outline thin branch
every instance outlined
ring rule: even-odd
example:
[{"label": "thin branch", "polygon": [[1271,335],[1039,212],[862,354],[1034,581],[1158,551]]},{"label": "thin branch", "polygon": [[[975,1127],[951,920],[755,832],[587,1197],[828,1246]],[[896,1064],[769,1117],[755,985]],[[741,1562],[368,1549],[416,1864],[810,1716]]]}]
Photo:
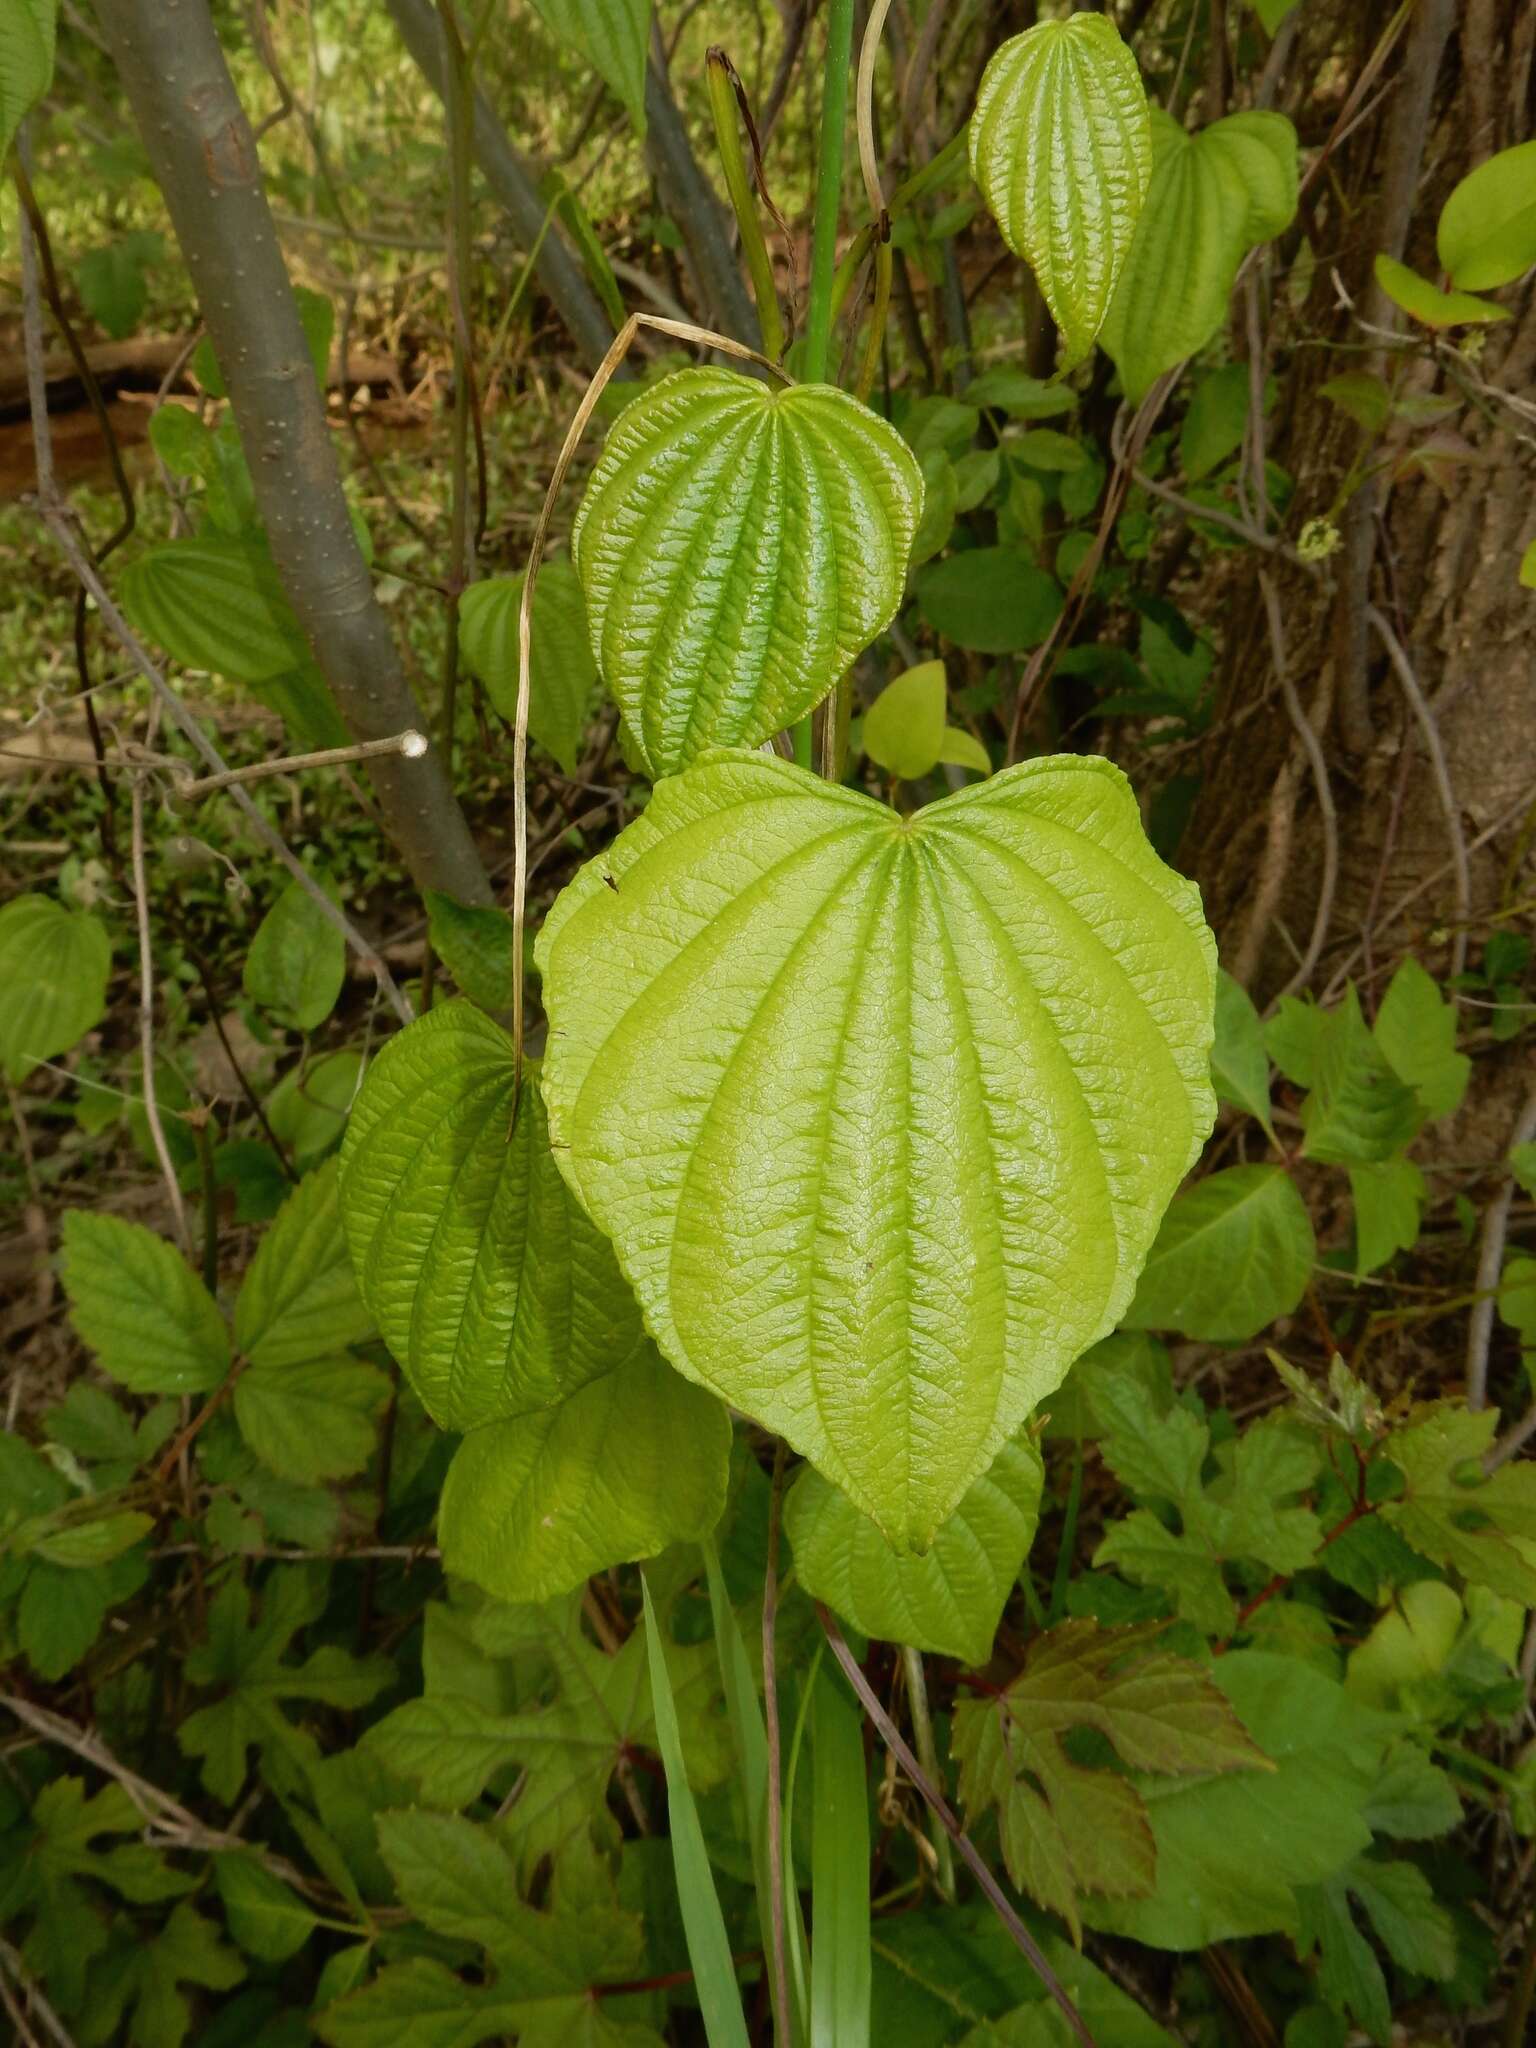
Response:
[{"label": "thin branch", "polygon": [[1455,883],[1457,926],[1452,940],[1451,975],[1459,976],[1465,968],[1471,912],[1471,886],[1470,867],[1459,807],[1435,716],[1404,648],[1384,615],[1373,605],[1366,606],[1366,620],[1380,637],[1418,725],[1429,755],[1449,838]]},{"label": "thin branch", "polygon": [[[1475,1285],[1476,1294],[1468,1329],[1466,1359],[1466,1397],[1468,1407],[1476,1411],[1487,1405],[1488,1358],[1502,1262],[1515,1184],[1507,1172],[1499,1189],[1484,1213]],[[1505,1156],[1519,1146],[1536,1141],[1536,1087],[1532,1088],[1511,1134]]]},{"label": "thin branch", "polygon": [[987,1864],[960,1825],[951,1808],[929,1779],[871,1688],[829,1611],[818,1601],[816,1610],[834,1656],[884,1743],[939,1820],[1021,1953],[1025,1956],[1084,2048],[1097,2048],[1096,2042],[1073,2002]]},{"label": "thin branch", "polygon": [[221,789],[309,769],[334,767],[393,753],[415,760],[426,754],[429,743],[424,735],[413,728],[387,738],[262,761],[177,784],[175,794],[179,800],[194,800]]},{"label": "thin branch", "polygon": [[1277,1001],[1309,985],[1325,943],[1336,894],[1339,860],[1337,812],[1328,769],[1316,729],[1304,709],[1290,672],[1279,602],[1271,577],[1260,569],[1259,580],[1269,632],[1273,661],[1288,713],[1311,769],[1323,831],[1323,866],[1311,935],[1303,956]]},{"label": "thin branch", "polygon": [[169,1151],[159,1107],[155,1067],[154,1026],[155,983],[146,876],[143,782],[135,777],[131,792],[131,868],[140,964],[139,1035],[144,1107],[146,1120],[168,1194],[177,1235],[186,1254],[191,1255],[191,1237],[177,1173]]}]

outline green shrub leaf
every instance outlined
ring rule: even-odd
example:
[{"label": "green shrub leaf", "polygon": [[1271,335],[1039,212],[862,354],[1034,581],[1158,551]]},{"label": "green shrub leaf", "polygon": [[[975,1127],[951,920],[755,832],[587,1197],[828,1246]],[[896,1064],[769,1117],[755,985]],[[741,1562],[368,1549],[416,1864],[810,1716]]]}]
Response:
[{"label": "green shrub leaf", "polygon": [[251,1451],[279,1476],[307,1484],[348,1477],[367,1466],[375,1441],[375,1418],[388,1393],[389,1381],[376,1367],[351,1359],[336,1357],[253,1366],[242,1373],[234,1387],[234,1410],[242,1435]]},{"label": "green shrub leaf", "polygon": [[872,761],[896,776],[915,780],[929,773],[938,762],[945,742],[946,685],[944,663],[935,659],[910,668],[886,686],[865,714],[862,728],[864,750]]},{"label": "green shrub leaf", "polygon": [[[557,557],[541,564],[536,585],[531,626],[529,731],[569,775],[576,773],[585,725],[597,680],[581,584],[569,560]],[[524,578],[520,575],[492,578],[470,585],[459,601],[461,640],[465,661],[484,684],[497,713],[510,723],[515,721],[519,678],[518,621]]]},{"label": "green shrub leaf", "polygon": [[1195,891],[1152,854],[1125,778],[1098,757],[1039,758],[905,818],[765,754],[723,753],[659,787],[647,812],[560,897],[539,942],[551,1031],[545,1085],[558,1163],[616,1249],[663,1351],[678,1368],[787,1437],[902,1549],[923,1547],[1072,1359],[1118,1322],[1169,1194],[1198,1151],[1214,1112],[1208,1077],[1215,962]]},{"label": "green shrub leaf", "polygon": [[1470,1078],[1471,1060],[1456,1050],[1457,1010],[1418,961],[1408,955],[1399,965],[1381,1002],[1373,1028],[1374,1036],[1396,1076],[1415,1090],[1425,1115],[1433,1119],[1449,1115],[1460,1106]]},{"label": "green shrub leaf", "polygon": [[1212,1055],[1212,1080],[1218,1099],[1256,1117],[1273,1138],[1268,1058],[1261,1021],[1248,993],[1224,970],[1218,972],[1215,1017],[1215,1039]]},{"label": "green shrub leaf", "polygon": [[49,897],[27,893],[0,907],[0,1057],[7,1080],[20,1083],[35,1065],[72,1047],[104,1017],[112,951],[104,925],[88,912],[71,912]]},{"label": "green shrub leaf", "polygon": [[[1312,1050],[1311,1091],[1301,1107],[1307,1157],[1330,1163],[1348,1165],[1377,1163],[1392,1158],[1417,1130],[1425,1114],[1413,1089],[1404,1085],[1385,1055],[1380,1039],[1365,1024],[1355,989],[1350,985],[1341,1003],[1321,1016]],[[1435,1043],[1437,1031],[1427,1044],[1409,1048],[1422,1073],[1427,1054],[1431,1092],[1443,1078],[1443,1047]],[[1404,1043],[1410,1036],[1403,1019],[1404,999],[1389,1022],[1388,1035]]]},{"label": "green shrub leaf", "polygon": [[586,597],[593,649],[643,763],[653,775],[672,773],[712,744],[760,742],[808,713],[896,614],[924,496],[918,464],[896,431],[848,394],[822,384],[778,390],[734,372],[699,367],[674,373],[629,405],[613,428],[576,516],[571,549]]},{"label": "green shrub leaf", "polygon": [[1437,330],[1466,325],[1487,325],[1511,318],[1509,309],[1461,290],[1445,291],[1400,262],[1383,253],[1376,256],[1373,267],[1375,280],[1391,301],[1422,325]]},{"label": "green shrub leaf", "polygon": [[445,1428],[462,1430],[544,1408],[629,1358],[643,1341],[638,1312],[606,1243],[573,1200],[551,1157],[544,1108],[531,1074],[514,1122],[512,1046],[504,1030],[465,1001],[435,1008],[390,1042],[372,1065],[351,1117],[341,1159],[341,1205],[361,1292],[385,1340],[429,1412]]},{"label": "green shrub leaf", "polygon": [[1054,577],[1031,562],[1015,547],[988,547],[955,554],[925,570],[917,580],[918,605],[929,624],[956,646],[983,653],[1020,652],[1043,643],[1060,613],[1063,601],[1061,586]]},{"label": "green shrub leaf", "polygon": [[57,0],[7,0],[0,8],[0,160],[6,156],[22,118],[47,90],[53,73]]},{"label": "green shrub leaf", "polygon": [[179,663],[246,682],[261,683],[307,665],[310,652],[266,547],[258,542],[201,535],[152,546],[123,572],[118,595],[129,621]]},{"label": "green shrub leaf", "polygon": [[266,912],[249,946],[242,973],[245,993],[283,1025],[299,1031],[312,1031],[331,1014],[345,979],[345,940],[340,930],[303,885],[296,880],[289,883]]},{"label": "green shrub leaf", "polygon": [[1311,1273],[1316,1247],[1308,1212],[1289,1176],[1278,1166],[1233,1167],[1207,1176],[1170,1205],[1123,1323],[1129,1329],[1170,1330],[1199,1341],[1241,1343],[1298,1305]]},{"label": "green shrub leaf", "polygon": [[1023,1433],[1004,1446],[987,1472],[973,1483],[952,1516],[939,1529],[928,1552],[916,1557],[895,1552],[872,1520],[811,1467],[804,1469],[786,1498],[784,1514],[800,1585],[866,1635],[957,1658],[975,1667],[987,1661],[998,1624],[1034,1535],[1043,1481],[1041,1458],[1031,1439]]},{"label": "green shrub leaf", "polygon": [[1510,284],[1536,264],[1536,140],[1502,150],[1475,167],[1453,189],[1442,210],[1437,228],[1437,251],[1441,266],[1458,289],[1475,292]]},{"label": "green shrub leaf", "polygon": [[1536,1466],[1512,1461],[1484,1477],[1479,1462],[1491,1443],[1498,1423],[1495,1409],[1473,1412],[1447,1401],[1414,1408],[1407,1426],[1392,1432],[1387,1453],[1405,1479],[1403,1495],[1382,1504],[1379,1514],[1413,1548],[1436,1563],[1459,1571],[1464,1579],[1527,1605],[1536,1604],[1536,1568],[1528,1549],[1536,1534]]},{"label": "green shrub leaf", "polygon": [[511,920],[505,912],[494,907],[464,904],[441,891],[425,891],[431,944],[449,970],[463,995],[491,1014],[508,1009],[512,1000],[514,970]]},{"label": "green shrub leaf", "polygon": [[599,77],[611,87],[626,110],[638,136],[646,134],[645,79],[651,11],[650,0],[535,0],[536,9],[554,35],[588,62]]},{"label": "green shrub leaf", "polygon": [[570,1591],[598,1571],[655,1555],[673,1541],[699,1541],[713,1529],[724,1508],[731,1434],[729,1417],[717,1399],[672,1371],[649,1344],[643,1344],[625,1363],[541,1412],[488,1423],[468,1433],[450,1466],[438,1514],[445,1565],[504,1600],[534,1602]]},{"label": "green shrub leaf", "polygon": [[74,1326],[105,1372],[136,1393],[185,1394],[211,1390],[225,1378],[230,1362],[229,1335],[217,1305],[172,1244],[142,1226],[102,1213],[72,1210],[64,1216],[62,1276]]},{"label": "green shrub leaf", "polygon": [[360,1295],[345,1238],[339,1201],[337,1164],[333,1159],[307,1176],[286,1201],[264,1236],[241,1286],[234,1310],[235,1341],[240,1351],[259,1366],[280,1367],[334,1355],[371,1336],[374,1322]]},{"label": "green shrub leaf", "polygon": [[1102,326],[1152,175],[1152,137],[1146,97],[1134,57],[1107,16],[1078,12],[1065,21],[1044,22],[1001,45],[987,65],[968,132],[971,170],[1011,250],[1029,260],[1063,339],[1063,368],[1084,358]]},{"label": "green shrub leaf", "polygon": [[246,1952],[266,1962],[284,1962],[297,1953],[319,1922],[317,1917],[289,1887],[251,1856],[235,1853],[215,1855],[212,1868],[231,1934]]},{"label": "green shrub leaf", "polygon": [[1103,330],[1102,343],[1117,365],[1128,400],[1139,401],[1159,375],[1203,348],[1221,325],[1239,264],[1250,248],[1282,232],[1294,215],[1297,196],[1297,140],[1288,119],[1270,112],[1247,111],[1225,117],[1192,136],[1165,114],[1154,115],[1155,166],[1146,200]]}]

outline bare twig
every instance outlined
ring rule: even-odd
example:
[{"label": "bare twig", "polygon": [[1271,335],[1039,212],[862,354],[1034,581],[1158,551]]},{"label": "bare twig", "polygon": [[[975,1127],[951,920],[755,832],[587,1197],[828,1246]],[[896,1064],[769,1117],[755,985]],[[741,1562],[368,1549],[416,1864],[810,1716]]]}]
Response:
[{"label": "bare twig", "polygon": [[1455,888],[1457,925],[1452,938],[1451,975],[1460,975],[1465,967],[1471,911],[1470,868],[1459,808],[1435,715],[1404,648],[1385,616],[1374,605],[1366,606],[1366,620],[1379,636],[1416,720],[1428,752],[1450,842]]},{"label": "bare twig", "polygon": [[[1497,1300],[1497,1292],[1515,1184],[1508,1172],[1484,1214],[1475,1284],[1476,1293],[1468,1328],[1466,1359],[1466,1397],[1469,1408],[1479,1410],[1487,1404],[1488,1355]],[[1505,1153],[1536,1140],[1536,1087],[1532,1087],[1517,1121]]]},{"label": "bare twig", "polygon": [[18,2040],[30,2048],[40,2048],[39,2037],[29,2028],[26,2010],[17,2004],[9,1988],[11,1982],[31,2012],[42,2024],[57,2048],[74,2048],[73,2039],[27,1966],[23,1957],[9,1942],[0,1938],[0,1998],[18,2029]]},{"label": "bare twig", "polygon": [[1018,1915],[989,1866],[971,1842],[937,1787],[933,1785],[871,1688],[829,1611],[818,1601],[817,1612],[833,1654],[881,1738],[937,1817],[1010,1935],[1085,2048],[1097,2048],[1094,2038],[1039,1946]]},{"label": "bare twig", "polygon": [[131,792],[131,868],[140,964],[139,1011],[139,1035],[145,1117],[167,1190],[177,1235],[186,1254],[191,1255],[191,1237],[177,1173],[169,1151],[159,1107],[154,1046],[154,1015],[155,989],[152,939],[149,918],[144,825],[144,792],[142,779],[135,777]]},{"label": "bare twig", "polygon": [[175,795],[182,800],[195,800],[220,789],[310,769],[338,766],[395,752],[408,759],[417,759],[426,753],[429,744],[424,734],[412,728],[386,738],[263,761],[177,784]]}]

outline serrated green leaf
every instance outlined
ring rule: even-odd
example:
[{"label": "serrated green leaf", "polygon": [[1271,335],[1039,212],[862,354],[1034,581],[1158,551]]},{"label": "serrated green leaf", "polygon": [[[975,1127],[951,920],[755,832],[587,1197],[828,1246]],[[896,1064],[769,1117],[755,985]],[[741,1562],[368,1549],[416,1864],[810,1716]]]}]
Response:
[{"label": "serrated green leaf", "polygon": [[0,910],[0,1061],[6,1080],[20,1083],[35,1065],[73,1047],[105,1015],[107,986],[111,965],[111,946],[103,924],[89,912],[71,912],[51,898],[28,893],[14,898]]},{"label": "serrated green leaf", "polygon": [[1286,996],[1264,1026],[1265,1047],[1271,1060],[1288,1079],[1303,1088],[1311,1088],[1315,1083],[1319,1066],[1322,1038],[1327,1026],[1327,1013],[1311,1001]]},{"label": "serrated green leaf", "polygon": [[492,1016],[511,1007],[514,969],[512,922],[506,912],[492,907],[464,905],[442,892],[431,890],[424,892],[429,914],[429,935],[431,944],[453,976],[462,994]]},{"label": "serrated green leaf", "polygon": [[[535,587],[530,654],[529,731],[570,776],[576,773],[584,730],[597,679],[581,584],[569,560],[555,558],[542,563]],[[499,716],[515,722],[519,678],[518,619],[524,578],[520,575],[487,579],[469,586],[459,601],[461,643],[466,662],[483,683]]]},{"label": "serrated green leaf", "polygon": [[529,1067],[514,1121],[512,1043],[501,1028],[466,1001],[435,1008],[390,1042],[373,1063],[350,1119],[341,1160],[341,1206],[362,1295],[412,1386],[441,1427],[463,1430],[543,1409],[629,1359],[643,1342],[638,1310],[614,1263],[612,1251],[575,1202],[552,1159],[535,1069]]},{"label": "serrated green leaf", "polygon": [[946,689],[944,663],[935,659],[910,668],[886,686],[865,713],[862,730],[864,750],[871,760],[895,776],[916,780],[929,773],[940,759],[945,737]]},{"label": "serrated green leaf", "polygon": [[1075,1938],[1080,1937],[1079,1895],[1084,1892],[1135,1898],[1152,1894],[1157,1878],[1155,1846],[1142,1796],[1127,1776],[1074,1763],[1062,1739],[1073,1729],[1093,1730],[1132,1772],[1181,1775],[1260,1771],[1267,1763],[1203,1665],[1152,1647],[1161,1625],[1107,1631],[1073,1620],[1036,1639],[1022,1673],[993,1699],[956,1701],[950,1742],[960,1767],[961,1798],[971,1816],[996,1806],[1004,1859],[1015,1884],[1067,1920]]},{"label": "serrated green leaf", "polygon": [[267,1962],[283,1962],[296,1955],[319,1923],[316,1915],[289,1886],[250,1855],[225,1852],[213,1858],[214,1877],[225,1911],[230,1933],[247,1953]]},{"label": "serrated green leaf", "polygon": [[0,8],[0,160],[6,156],[23,116],[47,91],[53,72],[57,0],[7,0]]},{"label": "serrated green leaf", "polygon": [[610,86],[624,106],[639,138],[646,135],[645,79],[651,7],[650,0],[535,0],[537,11],[555,36],[586,60],[601,79]]},{"label": "serrated green leaf", "polygon": [[1355,1219],[1357,1277],[1375,1272],[1399,1252],[1412,1247],[1419,1235],[1422,1208],[1427,1192],[1423,1173],[1410,1159],[1398,1158],[1362,1166],[1348,1168]]},{"label": "serrated green leaf", "polygon": [[1215,1035],[1211,1061],[1213,1085],[1218,1098],[1256,1118],[1272,1137],[1269,1060],[1265,1047],[1263,1028],[1256,1009],[1243,987],[1222,969],[1217,976]]},{"label": "serrated green leaf", "polygon": [[84,1570],[107,1563],[135,1544],[154,1526],[153,1518],[135,1510],[115,1510],[88,1520],[64,1524],[38,1537],[31,1546],[32,1554],[60,1567]]},{"label": "serrated green leaf", "polygon": [[1401,1588],[1390,1608],[1378,1618],[1367,1636],[1349,1654],[1346,1677],[1348,1691],[1367,1704],[1387,1709],[1400,1706],[1400,1692],[1438,1674],[1445,1668],[1460,1634],[1465,1617],[1462,1600],[1451,1586],[1437,1580],[1426,1580]]},{"label": "serrated green leaf", "polygon": [[251,941],[243,967],[245,994],[282,1024],[298,1031],[312,1031],[331,1014],[345,979],[345,941],[341,932],[300,882],[291,881],[268,908]]},{"label": "serrated green leaf", "polygon": [[1064,595],[1055,577],[1028,560],[1017,547],[986,547],[957,552],[925,570],[916,582],[919,607],[930,626],[957,646],[982,653],[1021,652],[1044,642],[1061,611]]},{"label": "serrated green leaf", "polygon": [[133,1420],[104,1388],[79,1380],[68,1389],[63,1400],[42,1418],[46,1436],[83,1458],[98,1461],[134,1461],[140,1453]]},{"label": "serrated green leaf", "polygon": [[876,1524],[812,1468],[803,1470],[784,1503],[785,1528],[793,1547],[798,1582],[812,1597],[827,1604],[862,1634],[961,1659],[973,1667],[986,1663],[1000,1618],[1035,1533],[1043,1479],[1040,1455],[1028,1433],[1021,1433],[970,1488],[953,1515],[940,1527],[929,1550],[919,1557],[894,1552]]},{"label": "serrated green leaf", "polygon": [[1389,1160],[1415,1133],[1423,1119],[1418,1096],[1399,1077],[1364,1020],[1355,989],[1350,984],[1340,1005],[1323,1014],[1315,1043],[1311,1091],[1301,1108],[1307,1157],[1346,1166]]},{"label": "serrated green leaf", "polygon": [[172,1244],[142,1226],[108,1215],[72,1209],[64,1214],[62,1275],[74,1327],[108,1375],[137,1393],[183,1394],[209,1391],[224,1379],[230,1363],[229,1334],[216,1303]]},{"label": "serrated green leaf", "polygon": [[41,1563],[30,1569],[16,1608],[16,1639],[37,1677],[54,1684],[77,1665],[97,1639],[109,1609],[105,1575],[95,1570],[78,1570]]},{"label": "serrated green leaf", "polygon": [[122,575],[117,596],[130,622],[178,663],[258,684],[306,665],[310,652],[265,545],[254,541],[200,535],[160,544],[140,555]]},{"label": "serrated green leaf", "polygon": [[1471,1059],[1456,1050],[1457,1010],[1417,960],[1409,956],[1400,963],[1383,998],[1373,1028],[1375,1038],[1397,1078],[1415,1089],[1426,1116],[1436,1119],[1453,1113],[1464,1098],[1471,1070]]},{"label": "serrated green leaf", "polygon": [[1010,248],[1030,262],[1062,337],[1064,369],[1085,357],[1105,318],[1152,177],[1152,137],[1146,97],[1134,58],[1107,15],[1077,12],[1065,20],[1042,23],[1001,45],[986,67],[969,129],[971,171]]},{"label": "serrated green leaf", "polygon": [[245,1442],[259,1459],[280,1476],[308,1484],[351,1476],[365,1468],[375,1445],[375,1419],[388,1394],[389,1382],[377,1368],[343,1356],[253,1365],[235,1383],[234,1412]]},{"label": "serrated green leaf", "polygon": [[1405,1477],[1403,1496],[1384,1502],[1377,1512],[1418,1552],[1469,1580],[1526,1605],[1536,1604],[1536,1568],[1523,1547],[1536,1539],[1536,1465],[1513,1461],[1484,1476],[1479,1462],[1493,1440],[1498,1418],[1495,1409],[1473,1412],[1449,1401],[1417,1405],[1406,1426],[1392,1432],[1386,1453]]},{"label": "serrated green leaf", "polygon": [[539,950],[552,1035],[544,1079],[557,1160],[599,1226],[608,1231],[669,1361],[789,1439],[902,1548],[922,1548],[1072,1359],[1120,1320],[1163,1205],[1209,1130],[1214,953],[1193,888],[1156,861],[1124,777],[1096,756],[1033,760],[906,818],[763,754],[722,753],[658,787],[647,812],[568,888],[546,922]]},{"label": "serrated green leaf", "polygon": [[1500,151],[1476,166],[1453,189],[1441,211],[1437,232],[1437,252],[1442,267],[1459,289],[1476,292],[1513,282],[1536,263],[1536,141],[1528,141]]},{"label": "serrated green leaf", "polygon": [[670,774],[712,745],[758,743],[807,714],[892,619],[900,603],[924,494],[918,465],[897,432],[853,397],[826,384],[778,389],[730,371],[697,367],[672,374],[627,406],[608,438],[572,526],[572,556],[585,593],[594,654],[643,763],[652,775]]},{"label": "serrated green leaf", "polygon": [[343,1228],[337,1162],[333,1159],[307,1175],[287,1198],[265,1234],[242,1283],[234,1311],[234,1338],[239,1351],[259,1367],[279,1368],[333,1356],[373,1335],[373,1319],[359,1293]]},{"label": "serrated green leaf", "polygon": [[1510,319],[1509,309],[1464,291],[1444,291],[1403,264],[1383,253],[1374,257],[1374,279],[1388,298],[1420,324],[1436,330],[1465,325],[1485,325]]},{"label": "serrated green leaf", "polygon": [[1169,1207],[1123,1322],[1127,1329],[1171,1330],[1203,1342],[1243,1343],[1279,1316],[1292,1312],[1303,1295],[1317,1250],[1310,1219],[1293,1182],[1281,1167],[1260,1165],[1224,1169],[1199,1181]]},{"label": "serrated green leaf", "polygon": [[671,1542],[700,1540],[713,1529],[725,1505],[731,1431],[729,1416],[718,1400],[673,1372],[650,1344],[642,1344],[619,1368],[591,1381],[553,1407],[472,1429],[457,1451],[445,1482],[438,1517],[445,1565],[503,1600],[540,1601],[571,1590],[602,1569],[656,1555]]},{"label": "serrated green leaf", "polygon": [[1102,344],[1116,363],[1128,400],[1138,403],[1159,375],[1202,349],[1221,325],[1240,261],[1250,248],[1281,233],[1293,217],[1297,201],[1297,139],[1288,119],[1272,112],[1246,111],[1227,116],[1191,136],[1165,115],[1154,115],[1154,169],[1144,205],[1103,327]]}]

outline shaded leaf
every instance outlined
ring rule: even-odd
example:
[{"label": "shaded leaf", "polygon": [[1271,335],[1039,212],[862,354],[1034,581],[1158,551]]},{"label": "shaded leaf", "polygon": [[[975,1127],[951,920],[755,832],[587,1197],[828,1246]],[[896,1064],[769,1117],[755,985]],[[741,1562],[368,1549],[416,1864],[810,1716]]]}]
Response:
[{"label": "shaded leaf", "polygon": [[1287,1173],[1279,1166],[1246,1166],[1220,1170],[1199,1181],[1168,1208],[1123,1323],[1128,1329],[1165,1329],[1206,1342],[1242,1343],[1280,1316],[1290,1313],[1302,1298],[1315,1259],[1315,1240],[1306,1207]]},{"label": "shaded leaf", "polygon": [[[542,563],[535,587],[530,653],[529,731],[569,775],[576,773],[585,725],[597,680],[581,584],[569,560],[557,557]],[[464,659],[483,683],[499,716],[515,723],[519,676],[518,619],[524,578],[520,575],[490,578],[471,585],[458,601]]]},{"label": "shaded leaf", "polygon": [[6,1080],[19,1083],[40,1062],[69,1050],[104,1018],[112,949],[104,925],[91,913],[69,911],[51,898],[27,893],[14,898],[0,909],[0,1061]]}]

